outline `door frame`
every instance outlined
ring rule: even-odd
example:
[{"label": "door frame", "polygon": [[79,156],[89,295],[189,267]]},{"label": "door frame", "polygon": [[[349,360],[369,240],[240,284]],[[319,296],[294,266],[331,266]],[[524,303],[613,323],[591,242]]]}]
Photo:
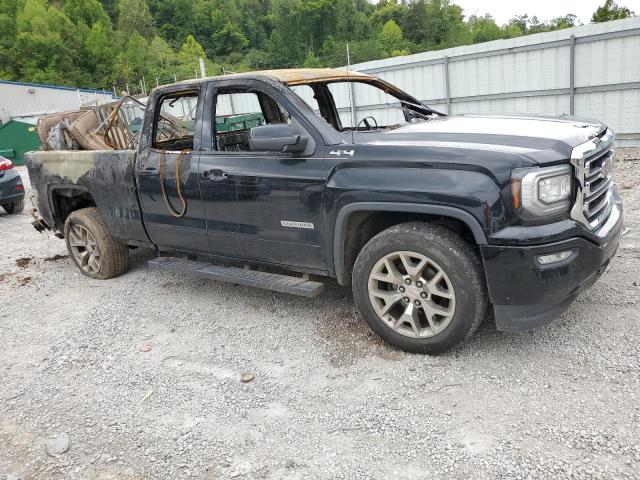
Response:
[{"label": "door frame", "polygon": [[[269,83],[261,80],[248,78],[232,79],[214,79],[208,82],[206,86],[205,102],[202,110],[200,140],[199,151],[214,154],[232,154],[236,152],[221,152],[216,149],[214,130],[215,101],[220,89],[237,87],[258,90],[271,97],[283,107],[302,127],[313,139],[315,146],[314,151],[306,156],[314,156],[320,148],[326,144],[324,137],[288,98]],[[273,152],[275,157],[284,156],[299,157],[303,154],[290,154]]]}]

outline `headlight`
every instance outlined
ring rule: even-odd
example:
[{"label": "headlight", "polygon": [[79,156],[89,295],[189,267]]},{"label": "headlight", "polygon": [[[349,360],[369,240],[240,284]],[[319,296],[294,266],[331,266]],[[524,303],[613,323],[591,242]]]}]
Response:
[{"label": "headlight", "polygon": [[526,169],[518,169],[513,171],[512,192],[515,208],[520,210],[523,217],[535,218],[553,215],[568,210],[570,204],[572,173],[570,165],[564,165],[555,167]]}]

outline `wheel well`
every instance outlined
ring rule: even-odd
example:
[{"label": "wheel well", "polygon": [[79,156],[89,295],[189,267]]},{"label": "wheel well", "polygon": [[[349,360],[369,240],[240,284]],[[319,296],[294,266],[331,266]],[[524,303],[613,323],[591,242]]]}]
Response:
[{"label": "wheel well", "polygon": [[53,218],[56,230],[63,232],[64,228],[64,224],[67,218],[72,212],[83,208],[96,206],[95,202],[90,194],[83,190],[71,188],[56,189],[52,192],[53,212]]},{"label": "wheel well", "polygon": [[418,213],[403,213],[392,211],[359,211],[350,215],[345,226],[343,251],[344,273],[343,278],[337,278],[340,284],[347,285],[351,283],[351,278],[350,274],[360,251],[369,240],[382,231],[392,226],[407,222],[418,221],[442,226],[456,233],[466,242],[476,250],[478,246],[474,234],[467,224],[458,219],[450,217]]}]

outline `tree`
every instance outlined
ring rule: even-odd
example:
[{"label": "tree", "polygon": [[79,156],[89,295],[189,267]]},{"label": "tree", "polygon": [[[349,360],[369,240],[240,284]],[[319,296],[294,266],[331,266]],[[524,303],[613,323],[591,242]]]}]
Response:
[{"label": "tree", "polygon": [[137,31],[133,31],[128,38],[124,47],[119,53],[116,58],[114,68],[115,72],[116,82],[120,84],[129,83],[130,87],[137,88],[138,84],[147,73],[147,62],[148,42]]},{"label": "tree", "polygon": [[12,57],[12,51],[15,44],[16,32],[16,18],[18,7],[16,0],[5,0],[0,3],[0,78],[11,78],[15,75],[14,71],[15,63]]},{"label": "tree", "polygon": [[[385,24],[379,34],[377,40],[381,53],[386,56],[396,56],[391,54],[395,51],[399,52],[408,51],[408,49],[404,49],[405,45],[404,37],[401,29],[394,20],[388,20]],[[400,56],[406,53],[399,53]]]},{"label": "tree", "polygon": [[250,42],[248,38],[243,33],[239,25],[230,20],[220,11],[214,11],[212,15],[213,34],[211,36],[212,49],[215,54],[220,55],[227,55],[233,52],[243,52],[249,46]]},{"label": "tree", "polygon": [[566,28],[572,28],[578,24],[577,16],[573,14],[568,14],[561,17],[557,17],[552,20],[550,26],[550,30],[558,30]]},{"label": "tree", "polygon": [[96,0],[66,0],[63,11],[68,18],[76,25],[82,22],[89,27],[91,27],[97,22],[110,23],[110,20],[101,3]]},{"label": "tree", "polygon": [[23,8],[16,17],[16,37],[12,55],[14,59],[19,59],[19,63],[16,67],[16,75],[20,80],[67,85],[82,85],[88,80],[87,75],[78,66],[80,51],[78,41],[77,28],[64,13],[54,6],[48,6],[44,0],[26,0]]},{"label": "tree", "polygon": [[163,81],[171,81],[176,71],[177,60],[176,55],[168,43],[164,39],[159,36],[155,36],[149,46],[149,64],[148,68],[151,76],[156,78],[163,79]]},{"label": "tree", "polygon": [[147,4],[145,0],[118,0],[118,14],[117,29],[122,32],[128,34],[132,32],[136,32],[141,36],[147,40],[151,40],[153,37],[154,29],[153,20]]},{"label": "tree", "polygon": [[488,15],[477,17],[479,16],[471,16],[468,21],[472,40],[472,43],[480,43],[504,38],[504,31],[499,27],[491,16],[487,14]]},{"label": "tree", "polygon": [[188,35],[181,47],[177,55],[177,68],[178,76],[182,79],[195,77],[196,72],[200,72],[199,59],[203,58],[207,67],[207,74],[212,75],[216,66],[208,62],[203,48],[195,39],[192,35]]},{"label": "tree", "polygon": [[605,22],[613,20],[622,19],[632,16],[635,14],[627,7],[618,6],[614,0],[605,0],[604,4],[596,9],[591,19],[592,22],[597,23]]},{"label": "tree", "polygon": [[435,48],[443,48],[470,43],[471,39],[467,25],[465,25],[463,13],[461,7],[446,0],[418,0],[409,4],[405,22],[401,25],[407,39],[417,44],[421,50],[427,50]]},{"label": "tree", "polygon": [[323,66],[321,60],[315,55],[313,51],[309,50],[309,51],[302,64],[302,67],[307,68],[318,68]]},{"label": "tree", "polygon": [[113,83],[113,66],[115,61],[116,49],[113,41],[114,35],[111,24],[110,19],[94,23],[85,41],[84,49],[87,63],[92,66],[93,73],[94,85],[100,85],[104,86]]},{"label": "tree", "polygon": [[[451,0],[280,0],[0,0],[0,78],[112,89],[114,82],[120,90],[126,82],[137,85],[143,75],[153,84],[156,77],[169,81],[176,73],[181,79],[193,77],[199,69],[198,57],[204,58],[208,74],[219,73],[221,64],[233,71],[304,66],[340,67],[346,64],[346,44],[350,44],[351,62],[358,63],[381,58],[572,27],[576,25],[576,17],[570,14],[545,22],[526,15],[517,16],[506,25],[498,27],[490,15],[464,17],[461,7]],[[632,15],[632,11],[609,0],[595,12],[593,21],[603,21]],[[207,59],[216,59],[217,65]]]}]

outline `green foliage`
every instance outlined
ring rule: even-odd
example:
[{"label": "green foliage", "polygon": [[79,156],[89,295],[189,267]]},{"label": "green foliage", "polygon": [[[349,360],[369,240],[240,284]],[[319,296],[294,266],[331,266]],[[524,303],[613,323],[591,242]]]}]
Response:
[{"label": "green foliage", "polygon": [[[208,75],[220,74],[223,70],[240,71],[270,68],[309,67],[337,67],[347,64],[346,43],[350,45],[351,63],[359,63],[376,59],[573,27],[577,18],[569,14],[545,24],[524,14],[499,27],[490,15],[464,17],[464,11],[452,0],[248,0],[0,0],[0,77],[15,80],[123,90],[128,86],[132,93],[139,93],[141,79],[147,86],[200,76],[199,58],[204,58]],[[623,18],[634,13],[607,0],[593,15],[594,22]]]},{"label": "green foliage", "polygon": [[181,78],[187,78],[195,76],[195,72],[193,71],[199,72],[200,68],[199,63],[199,58],[204,58],[205,54],[201,45],[197,42],[193,36],[189,35],[181,47],[177,55],[177,72]]},{"label": "green foliage", "polygon": [[472,43],[478,43],[500,39],[505,38],[505,30],[499,27],[491,16],[487,14],[488,15],[477,17],[479,16],[471,16],[468,21],[469,25]]},{"label": "green foliage", "polygon": [[619,6],[612,0],[606,0],[604,4],[596,9],[592,17],[591,22],[597,23],[626,18],[634,15],[634,12],[630,11],[630,8]]},{"label": "green foliage", "polygon": [[118,9],[118,13],[117,26],[119,31],[127,33],[131,33],[135,32],[144,38],[150,40],[154,32],[153,20],[147,4],[145,0],[119,0],[117,5]]},{"label": "green foliage", "polygon": [[[394,20],[388,20],[384,25],[378,36],[378,41],[380,52],[385,56],[398,56],[391,54],[395,51],[401,51],[405,45],[405,42],[402,30]],[[408,48],[403,50],[408,52]]]},{"label": "green foliage", "polygon": [[314,53],[314,52],[310,50],[305,58],[303,63],[302,63],[301,67],[306,68],[319,68],[323,67],[322,62]]}]

